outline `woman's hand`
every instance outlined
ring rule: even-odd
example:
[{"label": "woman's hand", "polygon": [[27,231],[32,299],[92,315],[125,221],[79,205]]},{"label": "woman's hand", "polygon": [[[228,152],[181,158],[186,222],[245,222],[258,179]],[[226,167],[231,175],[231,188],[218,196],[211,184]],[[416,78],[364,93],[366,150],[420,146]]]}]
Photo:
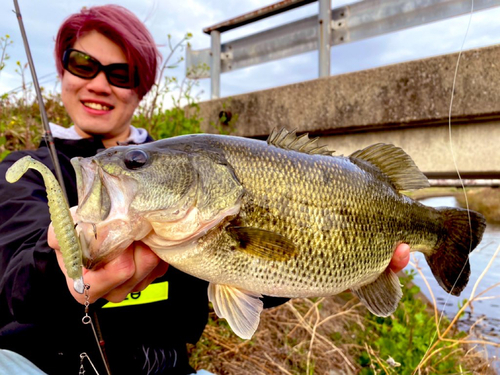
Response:
[{"label": "woman's hand", "polygon": [[[90,285],[89,293],[90,297],[89,302],[92,303],[101,297],[112,302],[120,302],[125,299],[129,293],[142,291],[157,278],[163,276],[168,268],[168,264],[160,259],[148,246],[141,242],[134,242],[117,257],[98,269],[94,270],[83,269],[84,283]],[[85,302],[85,296],[76,292],[73,287],[74,281],[68,277],[64,264],[60,248],[51,223],[48,233],[48,244],[55,250],[59,266],[66,277],[68,288],[71,293],[76,300],[84,305]]]},{"label": "woman's hand", "polygon": [[392,271],[396,273],[400,271],[405,268],[408,264],[410,259],[410,249],[409,245],[402,243],[397,246],[394,253],[389,266]]}]

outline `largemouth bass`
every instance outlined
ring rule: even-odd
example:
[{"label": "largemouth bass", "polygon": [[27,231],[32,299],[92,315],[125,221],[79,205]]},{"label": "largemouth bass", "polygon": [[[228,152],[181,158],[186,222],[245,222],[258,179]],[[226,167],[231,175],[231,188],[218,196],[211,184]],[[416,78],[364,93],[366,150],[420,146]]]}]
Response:
[{"label": "largemouth bass", "polygon": [[483,216],[476,212],[453,208],[433,208],[425,206],[400,193],[404,190],[428,187],[428,181],[403,149],[387,144],[376,144],[347,156],[335,156],[305,135],[299,137],[284,130],[272,133],[267,142],[238,137],[201,134],[177,137],[137,146],[121,146],[108,149],[91,158],[72,159],[77,174],[79,227],[87,241],[84,257],[87,268],[92,268],[110,260],[133,241],[142,240],[162,259],[180,270],[209,282],[208,295],[218,316],[226,318],[235,333],[243,338],[250,338],[258,327],[263,295],[294,298],[333,295],[349,289],[376,315],[387,316],[394,312],[402,295],[399,279],[388,267],[396,246],[403,242],[409,244],[412,250],[422,252],[439,284],[449,293],[458,296],[467,284],[470,272],[468,256],[481,240],[486,225]]}]

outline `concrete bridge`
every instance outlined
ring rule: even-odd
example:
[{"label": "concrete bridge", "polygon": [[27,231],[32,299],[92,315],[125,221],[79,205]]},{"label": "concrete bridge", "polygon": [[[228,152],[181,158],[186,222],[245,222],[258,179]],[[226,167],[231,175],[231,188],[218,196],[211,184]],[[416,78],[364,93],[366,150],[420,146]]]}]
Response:
[{"label": "concrete bridge", "polygon": [[[411,156],[422,171],[432,179],[456,179],[457,175],[450,145],[449,117],[451,93],[458,54],[451,54],[347,74],[328,77],[227,98],[221,98],[200,103],[203,132],[216,132],[209,122],[218,123],[220,112],[224,109],[238,115],[234,135],[265,139],[274,127],[282,127],[321,136],[324,144],[344,155],[377,142],[392,143],[402,148]],[[451,143],[457,166],[467,184],[482,183],[492,185],[500,185],[500,45],[463,52],[460,61],[451,116]]]}]

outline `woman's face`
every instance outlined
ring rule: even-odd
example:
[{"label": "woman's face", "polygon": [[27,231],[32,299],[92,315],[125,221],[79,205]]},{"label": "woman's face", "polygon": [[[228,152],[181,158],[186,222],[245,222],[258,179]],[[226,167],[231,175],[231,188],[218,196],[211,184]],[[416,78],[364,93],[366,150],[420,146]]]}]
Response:
[{"label": "woman's face", "polygon": [[[83,137],[98,135],[102,136],[105,148],[116,145],[120,141],[125,141],[129,135],[132,116],[140,101],[136,92],[132,89],[120,88],[109,84],[103,70],[94,79],[86,79],[80,78],[65,70],[62,79],[62,99],[64,106],[75,125],[76,132]],[[103,65],[118,63],[127,63],[127,59],[119,46],[103,35],[95,31],[91,31],[76,41],[72,48],[86,53],[96,59]]]}]

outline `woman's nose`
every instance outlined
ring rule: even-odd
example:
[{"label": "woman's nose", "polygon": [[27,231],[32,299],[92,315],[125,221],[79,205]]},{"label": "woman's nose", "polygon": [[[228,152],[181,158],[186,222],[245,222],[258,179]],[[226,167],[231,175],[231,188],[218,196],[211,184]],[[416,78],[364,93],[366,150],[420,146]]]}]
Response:
[{"label": "woman's nose", "polygon": [[111,87],[104,72],[102,71],[97,74],[97,76],[90,80],[87,84],[87,88],[91,91],[98,93],[106,94],[110,94],[111,92]]}]

